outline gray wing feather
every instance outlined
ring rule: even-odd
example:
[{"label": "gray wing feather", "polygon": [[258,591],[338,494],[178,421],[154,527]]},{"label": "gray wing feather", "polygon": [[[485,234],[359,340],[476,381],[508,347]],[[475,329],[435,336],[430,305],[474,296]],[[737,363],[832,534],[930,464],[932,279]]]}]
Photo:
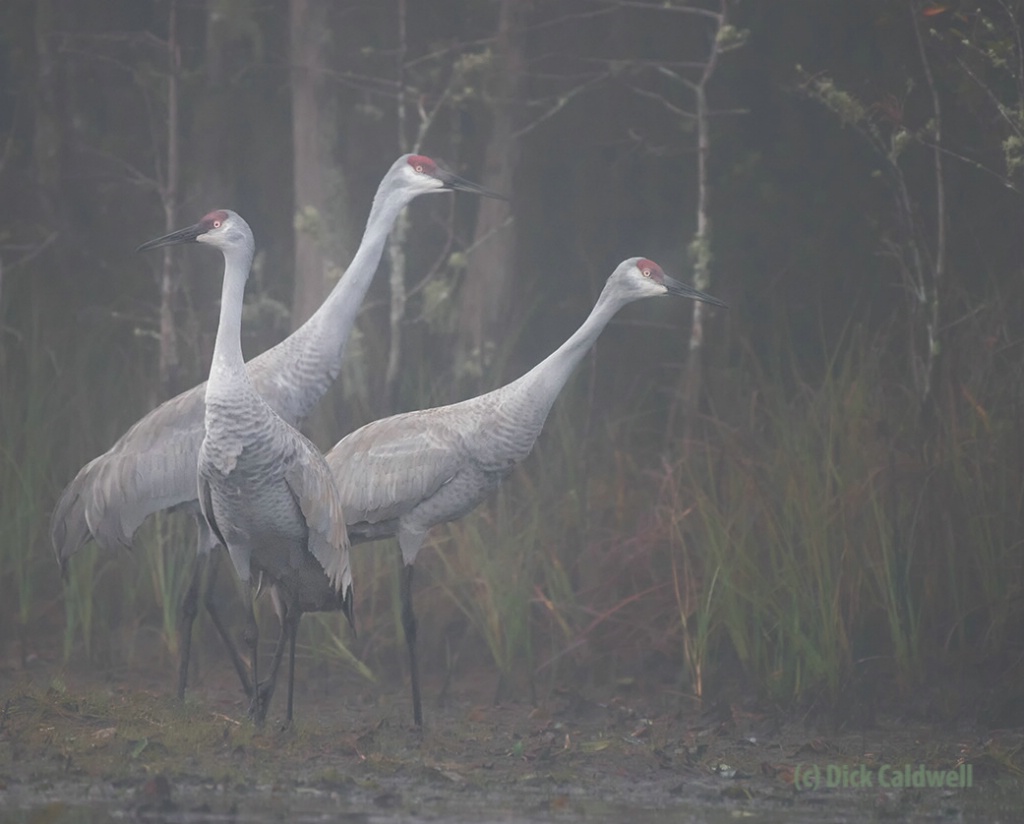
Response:
[{"label": "gray wing feather", "polygon": [[85,465],[63,492],[51,517],[51,536],[58,559],[63,564],[92,537],[104,547],[130,546],[133,534],[149,514],[194,500],[196,495],[196,468],[199,448],[202,441],[205,383],[166,401],[134,425],[106,452]]},{"label": "gray wing feather", "polygon": [[200,475],[198,478],[198,499],[203,520],[204,520],[213,535],[220,544],[227,547],[227,544],[215,518],[211,489],[208,481]]},{"label": "gray wing feather", "polygon": [[398,518],[432,495],[455,476],[463,462],[465,452],[459,428],[439,415],[440,410],[425,410],[395,416],[368,424],[342,439],[325,457],[337,484],[348,522],[353,524],[365,521],[372,523]]},{"label": "gray wing feather", "polygon": [[[168,400],[139,420],[106,452],[84,466],[64,490],[51,516],[51,540],[61,567],[92,538],[109,550],[121,546],[130,548],[135,531],[150,514],[196,499],[195,479],[199,449],[203,439],[206,381]],[[294,425],[328,387],[331,380],[298,382],[288,379],[295,362],[308,345],[306,338],[293,336],[255,358],[247,366],[259,392],[284,419]]]},{"label": "gray wing feather", "polygon": [[335,592],[347,591],[351,586],[351,575],[349,563],[349,543],[345,523],[345,517],[335,484],[328,467],[313,446],[307,442],[308,449],[299,451],[285,473],[285,480],[297,502],[305,519],[308,531],[308,548],[323,568]]}]

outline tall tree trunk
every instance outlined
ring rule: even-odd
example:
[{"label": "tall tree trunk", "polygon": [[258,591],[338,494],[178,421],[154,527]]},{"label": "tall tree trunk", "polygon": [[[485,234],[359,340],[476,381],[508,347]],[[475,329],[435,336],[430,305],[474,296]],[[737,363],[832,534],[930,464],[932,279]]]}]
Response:
[{"label": "tall tree trunk", "polygon": [[[696,231],[689,250],[694,272],[694,287],[707,292],[711,285],[711,236],[709,163],[711,147],[710,116],[707,95],[708,84],[715,72],[720,54],[720,33],[727,24],[727,2],[722,0],[718,14],[711,16],[715,23],[708,55],[699,79],[691,87],[694,99],[694,120],[697,132],[697,186]],[[683,418],[684,449],[688,450],[692,440],[693,426],[699,406],[703,387],[703,364],[704,324],[709,310],[706,304],[693,302],[692,323],[688,351],[678,400]],[[668,431],[672,431],[676,411],[674,403]]]},{"label": "tall tree trunk", "polygon": [[[243,16],[250,15],[249,0],[226,7],[223,0],[206,0],[206,26],[202,68],[204,85],[193,94],[189,123],[183,124],[184,142],[189,147],[190,173],[182,185],[187,187],[180,200],[205,211],[234,203],[233,171],[239,167],[232,156],[238,152],[234,142],[238,134],[237,91],[231,81],[232,73],[242,69],[238,44],[244,35]],[[184,270],[182,312],[179,320],[182,372],[186,384],[193,385],[208,374],[216,331],[220,283],[214,279],[192,277],[192,271]]]},{"label": "tall tree trunk", "polygon": [[[171,232],[178,226],[179,153],[178,80],[180,69],[180,51],[177,39],[177,1],[172,0],[169,10],[167,49],[168,57],[167,94],[167,166],[161,194],[165,215],[165,232]],[[175,394],[183,388],[180,371],[180,359],[174,312],[174,307],[177,285],[174,274],[172,246],[164,247],[160,280],[160,303],[159,326],[160,330],[159,377],[162,396],[166,398]]]},{"label": "tall tree trunk", "polygon": [[32,156],[34,160],[34,174],[37,183],[36,189],[40,197],[42,212],[48,220],[55,221],[58,210],[58,199],[56,194],[59,188],[61,142],[56,99],[56,64],[50,42],[54,27],[55,11],[51,0],[39,0],[35,6],[34,25],[36,81],[33,110],[33,137]]},{"label": "tall tree trunk", "polygon": [[[709,210],[709,195],[708,162],[710,151],[710,138],[705,84],[701,82],[695,89],[695,110],[698,139],[697,152],[698,181],[697,192],[697,223],[695,235],[690,245],[690,254],[694,269],[694,286],[701,291],[708,291],[711,279],[711,224]],[[692,320],[687,359],[684,367],[680,401],[683,417],[684,449],[691,442],[693,423],[699,406],[702,387],[704,328],[706,305],[700,302],[693,302]]]},{"label": "tall tree trunk", "polygon": [[326,295],[330,283],[340,275],[351,254],[336,240],[346,226],[342,175],[333,155],[337,136],[334,107],[324,80],[331,35],[329,22],[330,0],[290,0],[290,41],[295,223],[295,283],[292,310],[293,328],[301,325],[318,307]]},{"label": "tall tree trunk", "polygon": [[[385,373],[383,415],[393,414],[397,405],[398,376],[401,364],[402,336],[402,326],[405,316],[407,297],[405,281],[406,271],[405,243],[409,227],[408,210],[403,210],[397,219],[388,241],[387,252],[390,268],[389,278],[390,296],[388,357]],[[405,61],[407,50],[407,11],[406,0],[398,0],[398,46],[396,60],[397,101],[396,107],[399,151],[403,153],[409,153],[409,141],[407,133],[407,99],[405,83]]]},{"label": "tall tree trunk", "polygon": [[[491,198],[480,198],[477,221],[465,276],[461,289],[456,361],[460,372],[479,375],[488,367],[494,341],[503,340],[510,326],[509,303],[514,275],[514,230],[509,203]],[[520,96],[525,68],[522,22],[524,4],[515,0],[501,0],[499,12],[491,95],[493,125],[485,153],[482,184],[499,192],[510,193],[519,157],[519,144],[516,136],[515,109]]]}]

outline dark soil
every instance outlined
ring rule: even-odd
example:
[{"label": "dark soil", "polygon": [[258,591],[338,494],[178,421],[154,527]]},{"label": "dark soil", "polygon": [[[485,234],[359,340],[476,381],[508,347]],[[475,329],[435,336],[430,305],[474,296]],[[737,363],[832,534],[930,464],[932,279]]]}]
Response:
[{"label": "dark soil", "polygon": [[[11,665],[0,669],[0,822],[89,822],[125,817],[173,821],[237,820],[456,821],[707,821],[1022,820],[1024,805],[1024,731],[960,729],[878,717],[857,731],[821,731],[804,718],[705,701],[704,707],[672,690],[625,683],[603,694],[573,689],[556,691],[535,705],[514,700],[492,706],[493,677],[458,678],[446,707],[433,706],[428,682],[424,730],[413,729],[405,684],[374,685],[320,672],[297,685],[296,723],[290,730],[279,729],[285,696],[277,694],[266,729],[254,730],[237,684],[208,671],[183,705],[175,699],[172,665],[102,674],[88,667],[65,668],[38,660],[25,667]],[[890,776],[905,769],[964,770],[973,785],[967,788],[879,786],[883,765]]]}]

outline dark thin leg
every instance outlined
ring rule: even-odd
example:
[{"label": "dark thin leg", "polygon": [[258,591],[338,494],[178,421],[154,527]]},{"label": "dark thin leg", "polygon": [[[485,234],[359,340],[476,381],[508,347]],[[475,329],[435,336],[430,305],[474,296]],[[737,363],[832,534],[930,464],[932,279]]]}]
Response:
[{"label": "dark thin leg", "polygon": [[259,636],[258,625],[255,614],[255,589],[250,582],[247,600],[248,612],[246,625],[243,635],[243,640],[249,648],[251,659],[251,683],[255,688],[252,692],[252,700],[250,706],[249,714],[258,726],[262,724],[262,720],[265,716],[265,710],[261,711],[262,695],[259,688],[258,667],[258,642]]},{"label": "dark thin leg", "polygon": [[297,633],[299,622],[301,616],[297,616],[290,628],[289,673],[288,680],[287,706],[286,715],[286,726],[291,726],[293,715],[293,699],[295,668],[296,646]]},{"label": "dark thin leg", "polygon": [[192,633],[194,622],[198,612],[198,596],[206,560],[206,553],[198,552],[194,560],[191,580],[182,602],[179,629],[179,636],[181,645],[178,678],[178,698],[183,701],[187,685],[190,657]]},{"label": "dark thin leg", "polygon": [[422,718],[421,699],[416,651],[416,640],[417,626],[412,601],[412,594],[413,564],[405,564],[402,571],[401,588],[402,622],[409,653],[414,722],[417,727],[422,727]]},{"label": "dark thin leg", "polygon": [[208,569],[204,603],[216,630],[227,650],[246,696],[251,700],[253,696],[253,689],[248,676],[246,665],[231,635],[219,614],[216,603],[216,582],[221,559],[219,546],[213,550],[213,556],[210,561]]},{"label": "dark thin leg", "polygon": [[[298,623],[301,618],[301,613],[293,606],[287,606],[282,621],[282,631],[274,652],[269,676],[264,682],[259,684],[257,691],[258,699],[254,700],[255,711],[253,715],[256,725],[262,725],[269,709],[269,705],[275,690],[278,673],[286,646],[291,646],[294,653],[294,644]],[[291,723],[291,714],[289,709],[287,724]],[[289,691],[289,704],[291,696]]]}]

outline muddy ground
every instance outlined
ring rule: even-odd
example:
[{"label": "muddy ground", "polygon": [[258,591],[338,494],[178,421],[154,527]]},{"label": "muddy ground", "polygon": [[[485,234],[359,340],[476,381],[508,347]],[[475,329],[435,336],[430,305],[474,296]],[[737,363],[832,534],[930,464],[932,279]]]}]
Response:
[{"label": "muddy ground", "polygon": [[[173,665],[103,673],[82,665],[70,668],[37,659],[25,667],[11,663],[0,667],[0,822],[96,822],[113,818],[164,821],[619,821],[648,822],[671,821],[1021,821],[1024,813],[1024,730],[983,729],[978,723],[928,724],[902,717],[875,717],[856,729],[733,702],[697,704],[667,686],[628,682],[606,689],[558,689],[537,703],[512,699],[494,707],[492,676],[460,677],[444,707],[435,706],[436,683],[426,683],[425,729],[414,730],[405,683],[374,684],[322,671],[305,675],[297,686],[296,724],[282,731],[283,690],[277,694],[266,729],[254,730],[236,682],[207,671],[182,705],[174,696]],[[893,779],[924,771],[950,771],[970,787],[895,787]]]}]

